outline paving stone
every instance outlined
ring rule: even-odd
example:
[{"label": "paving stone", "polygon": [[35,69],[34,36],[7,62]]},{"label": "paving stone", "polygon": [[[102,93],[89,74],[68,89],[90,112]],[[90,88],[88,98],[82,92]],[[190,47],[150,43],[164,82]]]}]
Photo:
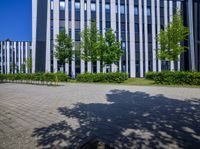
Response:
[{"label": "paving stone", "polygon": [[0,149],[17,149],[54,148],[58,149],[67,148],[77,148],[84,142],[90,138],[97,137],[103,141],[119,149],[140,148],[178,148],[197,149],[200,145],[200,93],[200,89],[196,88],[153,87],[134,86],[112,85],[78,84],[64,84],[58,87],[53,87],[19,84],[10,84],[0,84]]}]

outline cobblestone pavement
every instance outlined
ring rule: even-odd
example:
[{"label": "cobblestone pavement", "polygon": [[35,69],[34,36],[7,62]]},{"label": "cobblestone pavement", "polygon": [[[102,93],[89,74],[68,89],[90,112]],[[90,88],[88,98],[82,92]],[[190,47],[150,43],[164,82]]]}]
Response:
[{"label": "cobblestone pavement", "polygon": [[116,148],[128,149],[129,148],[159,148],[168,149],[187,148],[196,149],[200,148],[200,89],[194,88],[151,87],[133,86],[111,85],[77,84],[66,84],[62,86],[56,87],[41,86],[17,84],[0,84],[0,149],[18,149],[53,148],[57,149],[64,148],[70,148],[75,149],[92,138],[96,138]]}]

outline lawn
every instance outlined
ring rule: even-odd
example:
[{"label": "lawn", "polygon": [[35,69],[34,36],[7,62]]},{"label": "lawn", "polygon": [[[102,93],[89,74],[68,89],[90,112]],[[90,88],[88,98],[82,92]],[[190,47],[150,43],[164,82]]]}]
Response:
[{"label": "lawn", "polygon": [[130,78],[123,83],[121,84],[132,85],[155,85],[154,82],[155,81],[144,79],[146,78]]},{"label": "lawn", "polygon": [[[124,82],[125,83],[121,83],[119,84],[129,85],[155,85],[154,82],[155,81],[148,80],[144,78],[129,78],[129,79]],[[117,84],[119,83],[109,83],[95,82],[91,82],[89,83],[104,84]],[[82,83],[84,82],[79,82],[76,80],[70,80],[70,83]],[[84,83],[88,83],[90,82],[86,82]]]},{"label": "lawn", "polygon": [[179,87],[194,88],[200,88],[200,86],[194,85],[169,85],[159,84],[155,84],[155,83],[154,81],[143,78],[130,78],[123,83],[120,84],[129,85],[134,85],[149,86],[160,86],[175,87]]}]

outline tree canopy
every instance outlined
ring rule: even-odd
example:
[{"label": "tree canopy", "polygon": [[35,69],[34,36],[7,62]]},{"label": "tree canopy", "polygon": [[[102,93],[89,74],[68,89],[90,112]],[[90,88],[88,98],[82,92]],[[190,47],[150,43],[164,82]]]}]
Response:
[{"label": "tree canopy", "polygon": [[189,33],[189,32],[188,28],[183,25],[183,20],[180,12],[176,12],[176,13],[173,17],[173,21],[164,29],[161,30],[157,37],[157,39],[160,45],[160,47],[158,50],[158,58],[162,60],[176,61],[179,59],[179,55],[181,55],[188,47],[182,45],[181,42],[187,40]]},{"label": "tree canopy", "polygon": [[110,29],[105,33],[104,37],[102,36],[100,36],[98,45],[99,51],[99,55],[100,61],[102,61],[106,66],[106,64],[110,65],[111,64],[115,64],[119,62],[120,58],[123,54],[123,50],[122,52],[121,47],[120,41],[119,43],[116,39],[116,37],[112,29]]},{"label": "tree canopy", "polygon": [[83,49],[81,54],[81,58],[85,61],[87,62],[89,61],[96,62],[98,58],[98,48],[97,50],[98,44],[97,46],[99,36],[98,31],[96,25],[96,23],[95,22],[91,22],[91,23],[90,27],[85,28],[85,29],[81,34],[81,41],[80,48],[82,48]]},{"label": "tree canopy", "polygon": [[57,36],[57,40],[56,38],[57,44],[56,46],[55,44],[55,56],[58,60],[60,63],[65,64],[65,63],[73,60],[74,56],[73,46],[72,39],[64,32],[66,31],[64,31],[60,32]]}]

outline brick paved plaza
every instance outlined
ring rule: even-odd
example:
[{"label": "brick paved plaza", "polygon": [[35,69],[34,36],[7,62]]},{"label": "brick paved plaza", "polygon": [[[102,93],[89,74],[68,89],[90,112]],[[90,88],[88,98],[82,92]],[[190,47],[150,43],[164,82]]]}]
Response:
[{"label": "brick paved plaza", "polygon": [[0,84],[0,149],[14,149],[57,148],[55,149],[66,148],[75,149],[92,138],[96,138],[116,148],[128,149],[129,148],[152,148],[175,149],[177,148],[196,149],[200,148],[200,89],[190,88],[145,87],[135,86],[109,85],[79,84],[68,84],[61,86],[55,87],[15,84]]}]

